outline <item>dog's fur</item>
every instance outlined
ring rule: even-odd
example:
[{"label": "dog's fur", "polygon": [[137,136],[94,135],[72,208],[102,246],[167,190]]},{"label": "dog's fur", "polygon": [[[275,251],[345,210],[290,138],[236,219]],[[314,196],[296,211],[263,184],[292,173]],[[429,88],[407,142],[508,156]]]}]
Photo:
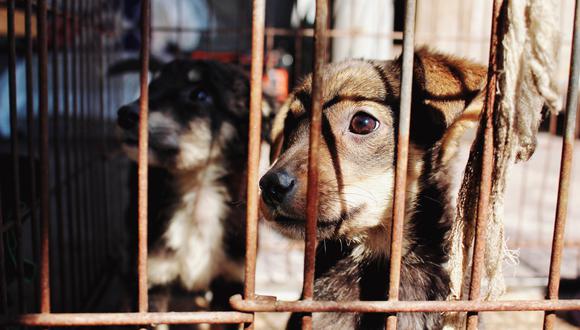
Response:
[{"label": "dog's fur", "polygon": [[[201,306],[193,306],[192,293],[212,292],[211,310],[227,310],[229,296],[241,292],[242,287],[245,232],[245,209],[242,201],[245,195],[245,173],[247,154],[249,83],[247,75],[236,66],[210,61],[176,60],[164,66],[149,87],[149,140],[148,281],[151,299],[151,309],[156,311],[177,310],[193,310]],[[137,158],[137,120],[139,100],[119,109],[118,119],[124,151],[132,158]],[[131,195],[128,215],[130,232],[133,236],[129,243],[131,251],[136,251],[137,194],[135,189]],[[130,186],[134,190],[137,186],[135,165],[133,165]],[[136,283],[133,272],[130,281]],[[184,305],[177,300],[190,302]]]},{"label": "dog's fur", "polygon": [[[390,61],[353,60],[327,65],[323,71],[323,106],[322,137],[319,162],[319,205],[314,296],[316,300],[387,300],[390,235],[400,92],[401,59]],[[450,197],[451,176],[449,162],[453,159],[460,134],[468,124],[477,121],[482,103],[482,90],[485,84],[485,68],[465,60],[439,54],[426,48],[415,52],[408,170],[406,192],[406,206],[400,291],[400,300],[444,300],[449,292],[449,277],[444,267],[448,251],[447,238],[454,212]],[[265,184],[262,180],[261,210],[267,220],[283,233],[298,238],[303,237],[305,220],[309,129],[311,102],[311,76],[294,90],[286,105],[278,114],[274,124],[275,162],[261,180],[276,173],[286,172],[294,181],[294,189],[280,204],[268,202],[264,195]],[[384,329],[385,314],[329,313],[313,313],[314,329]],[[436,329],[441,327],[441,313],[399,313],[398,324],[399,329]],[[378,127],[366,135],[354,134],[350,128],[352,117],[361,111],[378,120]],[[300,315],[293,314],[287,328],[299,329]]]}]

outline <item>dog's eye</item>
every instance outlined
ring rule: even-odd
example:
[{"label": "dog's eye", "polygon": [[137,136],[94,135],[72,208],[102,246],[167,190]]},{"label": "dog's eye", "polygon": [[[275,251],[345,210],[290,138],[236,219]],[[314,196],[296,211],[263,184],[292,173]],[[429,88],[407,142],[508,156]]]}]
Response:
[{"label": "dog's eye", "polygon": [[379,121],[372,116],[367,113],[363,112],[357,112],[351,120],[349,130],[353,133],[361,135],[365,135],[371,133],[379,127]]},{"label": "dog's eye", "polygon": [[197,89],[193,91],[192,91],[190,95],[190,100],[195,102],[210,103],[214,100],[212,98],[209,93],[202,89]]}]

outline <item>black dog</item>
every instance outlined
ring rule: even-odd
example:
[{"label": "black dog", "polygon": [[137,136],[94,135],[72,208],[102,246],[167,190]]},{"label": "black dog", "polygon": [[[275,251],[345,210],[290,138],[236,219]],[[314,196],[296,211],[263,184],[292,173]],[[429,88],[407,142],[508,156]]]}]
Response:
[{"label": "black dog", "polygon": [[[209,61],[177,60],[163,66],[149,86],[149,162],[148,277],[152,311],[193,310],[204,306],[191,306],[196,300],[191,293],[198,293],[210,299],[212,311],[228,309],[228,297],[241,292],[243,276],[243,259],[245,252],[245,209],[241,201],[245,199],[245,178],[249,109],[249,80],[245,72],[233,65]],[[118,122],[125,152],[135,160],[137,156],[139,105],[139,100],[119,108]],[[131,251],[136,251],[137,201],[136,189],[137,185],[135,165],[133,166],[130,185],[134,190],[131,195],[128,213],[130,231],[133,235],[129,243]],[[268,118],[264,118],[264,131],[267,132]],[[263,112],[267,112],[269,107],[265,106]]]}]

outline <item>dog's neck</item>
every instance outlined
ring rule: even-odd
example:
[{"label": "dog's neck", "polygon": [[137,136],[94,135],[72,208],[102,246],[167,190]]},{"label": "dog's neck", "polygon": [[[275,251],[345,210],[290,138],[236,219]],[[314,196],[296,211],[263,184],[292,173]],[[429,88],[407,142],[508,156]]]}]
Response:
[{"label": "dog's neck", "polygon": [[[447,244],[445,240],[453,214],[452,205],[449,201],[449,175],[447,167],[439,163],[438,153],[440,147],[436,146],[422,153],[422,162],[409,162],[421,169],[415,181],[416,194],[408,189],[407,209],[405,221],[403,255],[401,268],[400,300],[439,300],[446,298],[448,287],[448,276],[442,265],[447,261]],[[338,241],[321,241],[317,251],[315,294],[317,300],[386,300],[388,286],[390,231],[388,227],[381,227],[361,241],[342,242]],[[384,324],[383,317],[357,315],[352,321],[359,325],[350,328],[373,328],[373,324]],[[434,325],[439,319],[435,316],[419,320],[422,316],[403,314],[402,323],[414,328],[413,322]],[[351,322],[338,315],[319,316],[320,324],[336,322],[336,317],[345,322]],[[408,185],[414,182],[413,176],[408,176]]]}]

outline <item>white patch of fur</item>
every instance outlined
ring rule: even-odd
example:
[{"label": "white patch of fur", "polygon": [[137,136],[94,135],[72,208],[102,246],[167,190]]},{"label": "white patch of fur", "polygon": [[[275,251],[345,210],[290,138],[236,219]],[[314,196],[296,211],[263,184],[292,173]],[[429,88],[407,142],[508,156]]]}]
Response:
[{"label": "white patch of fur", "polygon": [[[149,286],[166,284],[177,279],[187,290],[207,290],[211,281],[219,275],[227,275],[237,279],[242,279],[241,266],[233,263],[226,255],[223,249],[223,240],[224,230],[222,221],[227,214],[227,202],[229,198],[225,187],[216,185],[214,179],[222,175],[224,170],[215,165],[211,165],[202,173],[193,173],[180,176],[180,189],[183,193],[180,201],[166,231],[163,236],[167,245],[158,250],[151,251],[148,261]],[[167,253],[167,247],[171,252]]]},{"label": "white patch of fur", "polygon": [[180,151],[176,159],[175,165],[178,170],[186,170],[202,166],[208,162],[210,162],[220,156],[221,151],[218,145],[225,143],[230,140],[235,136],[236,132],[235,128],[229,123],[223,123],[217,136],[217,139],[212,135],[209,123],[204,119],[193,120],[190,124],[187,133],[180,135]]},{"label": "white patch of fur", "polygon": [[[123,144],[122,147],[124,152],[128,157],[130,159],[136,162],[138,162],[138,147],[125,144]],[[148,162],[149,166],[158,166],[160,165],[158,160],[154,153],[149,150],[148,155]]]},{"label": "white patch of fur", "polygon": [[[366,229],[353,236],[355,241],[360,242],[351,253],[355,260],[362,260],[371,255],[388,256],[390,248],[393,206],[394,171],[390,171],[379,177],[372,177],[358,183],[358,187],[345,189],[345,197],[351,205],[367,204],[367,208],[352,223],[353,227]],[[410,220],[412,216],[420,186],[419,178],[424,168],[423,153],[420,149],[410,144],[406,182],[404,232],[408,232],[410,228]],[[407,253],[412,238],[403,234],[402,255]]]}]

